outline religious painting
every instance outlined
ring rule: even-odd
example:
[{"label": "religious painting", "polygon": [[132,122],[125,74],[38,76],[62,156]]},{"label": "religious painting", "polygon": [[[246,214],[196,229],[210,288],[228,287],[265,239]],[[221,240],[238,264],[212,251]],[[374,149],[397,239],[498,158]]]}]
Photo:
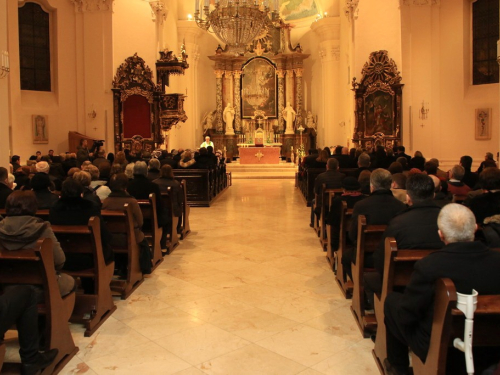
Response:
[{"label": "religious painting", "polygon": [[277,87],[276,68],[267,58],[257,57],[250,60],[243,68],[243,72],[241,80],[241,114],[242,118],[251,118],[256,110],[264,112],[266,117],[271,118],[277,118]]},{"label": "religious painting", "polygon": [[32,135],[34,144],[48,144],[48,116],[44,115],[32,115]]},{"label": "religious painting", "polygon": [[313,16],[316,16],[319,12],[318,7],[315,0],[279,0],[279,10],[280,16],[287,21],[293,20],[297,20]]},{"label": "religious painting", "polygon": [[364,107],[366,121],[365,136],[371,136],[377,133],[382,133],[385,135],[393,135],[393,96],[388,93],[380,91],[376,91],[365,98],[365,109]]},{"label": "religious painting", "polygon": [[491,140],[491,108],[483,108],[481,109],[476,109],[475,114],[475,140]]}]

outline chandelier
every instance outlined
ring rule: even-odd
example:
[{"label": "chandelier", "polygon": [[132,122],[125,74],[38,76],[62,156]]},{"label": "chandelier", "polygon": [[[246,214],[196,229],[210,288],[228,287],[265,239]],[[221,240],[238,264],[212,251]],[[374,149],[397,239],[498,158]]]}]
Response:
[{"label": "chandelier", "polygon": [[198,26],[206,31],[211,28],[218,38],[230,47],[232,51],[243,53],[246,45],[255,39],[269,23],[278,19],[278,0],[274,0],[274,10],[271,12],[269,4],[270,0],[260,1],[260,3],[256,0],[216,0],[213,10],[210,11],[209,1],[205,0],[205,4],[201,13],[199,7],[199,0],[195,0],[196,7],[195,12],[195,20]]}]

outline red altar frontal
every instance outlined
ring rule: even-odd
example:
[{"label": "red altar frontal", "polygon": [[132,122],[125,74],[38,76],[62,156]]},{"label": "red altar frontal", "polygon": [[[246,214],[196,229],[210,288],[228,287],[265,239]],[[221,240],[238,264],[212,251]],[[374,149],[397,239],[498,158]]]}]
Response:
[{"label": "red altar frontal", "polygon": [[281,152],[281,147],[239,147],[240,164],[279,164],[280,160]]}]

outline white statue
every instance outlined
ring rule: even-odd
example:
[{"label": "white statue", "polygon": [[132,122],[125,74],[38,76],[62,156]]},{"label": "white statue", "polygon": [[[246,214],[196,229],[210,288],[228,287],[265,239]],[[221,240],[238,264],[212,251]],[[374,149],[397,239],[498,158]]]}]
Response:
[{"label": "white statue", "polygon": [[307,128],[316,129],[316,122],[314,116],[311,111],[308,111],[307,113],[306,120],[306,124]]},{"label": "white statue", "polygon": [[232,135],[236,134],[234,132],[233,123],[235,115],[235,111],[233,107],[231,105],[229,102],[223,112],[223,118],[226,124],[226,134]]},{"label": "white statue", "polygon": [[296,112],[295,111],[292,107],[290,103],[291,102],[287,102],[287,106],[284,108],[282,113],[283,117],[286,122],[286,127],[285,134],[294,134],[293,124],[295,120],[296,116]]}]

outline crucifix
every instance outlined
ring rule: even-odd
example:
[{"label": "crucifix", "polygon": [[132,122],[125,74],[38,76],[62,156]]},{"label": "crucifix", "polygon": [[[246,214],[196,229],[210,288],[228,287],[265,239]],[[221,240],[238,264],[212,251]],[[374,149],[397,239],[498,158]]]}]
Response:
[{"label": "crucifix", "polygon": [[97,127],[92,128],[96,131],[97,131]]},{"label": "crucifix", "polygon": [[262,153],[261,152],[259,149],[258,153],[255,154],[255,155],[258,159],[260,162],[261,158],[265,155]]}]

